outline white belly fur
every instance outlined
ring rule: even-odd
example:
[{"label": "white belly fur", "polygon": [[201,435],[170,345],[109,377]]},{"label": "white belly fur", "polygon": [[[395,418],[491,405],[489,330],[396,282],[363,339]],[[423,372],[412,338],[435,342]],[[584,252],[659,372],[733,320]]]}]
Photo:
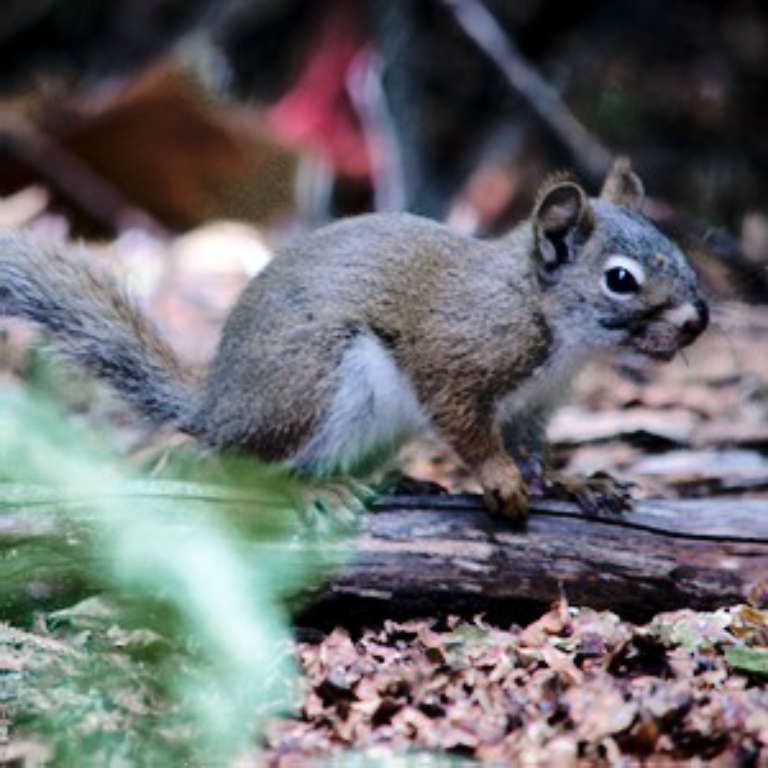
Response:
[{"label": "white belly fur", "polygon": [[368,457],[395,452],[406,440],[428,428],[429,420],[419,403],[413,386],[406,375],[399,369],[389,352],[374,336],[363,336],[357,339],[344,355],[338,370],[338,385],[327,414],[320,425],[290,463],[294,466],[319,474],[348,473],[365,462]]}]

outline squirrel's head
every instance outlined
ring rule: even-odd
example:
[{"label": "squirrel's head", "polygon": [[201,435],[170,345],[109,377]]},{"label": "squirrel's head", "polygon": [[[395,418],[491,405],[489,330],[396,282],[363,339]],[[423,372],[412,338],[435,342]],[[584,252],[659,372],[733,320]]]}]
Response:
[{"label": "squirrel's head", "polygon": [[624,158],[616,161],[605,182],[599,198],[589,199],[581,187],[569,176],[556,176],[546,182],[539,193],[533,215],[533,258],[543,293],[546,314],[563,332],[577,334],[584,344],[597,348],[626,347],[658,359],[670,360],[679,349],[693,342],[708,324],[708,308],[697,289],[695,275],[679,248],[638,211],[643,195],[643,185]]}]

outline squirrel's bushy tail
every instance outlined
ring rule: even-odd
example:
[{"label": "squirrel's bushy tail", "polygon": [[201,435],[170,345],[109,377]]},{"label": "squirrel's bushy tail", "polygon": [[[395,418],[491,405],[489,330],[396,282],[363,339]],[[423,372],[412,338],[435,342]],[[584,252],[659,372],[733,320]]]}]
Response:
[{"label": "squirrel's bushy tail", "polygon": [[18,233],[0,232],[0,314],[25,318],[55,333],[58,348],[101,378],[105,379],[133,405],[155,422],[179,421],[189,410],[197,387],[192,374],[181,365],[176,356],[114,278],[99,274],[58,246]]}]

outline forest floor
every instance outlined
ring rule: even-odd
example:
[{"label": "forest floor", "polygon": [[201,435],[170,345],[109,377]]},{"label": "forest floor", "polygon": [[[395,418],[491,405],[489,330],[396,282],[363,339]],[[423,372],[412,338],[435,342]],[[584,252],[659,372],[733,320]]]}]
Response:
[{"label": "forest floor", "polygon": [[[355,750],[438,750],[426,764],[435,765],[441,754],[499,764],[551,765],[652,764],[768,765],[768,573],[764,583],[755,585],[753,605],[724,606],[711,614],[684,610],[660,615],[641,627],[612,614],[559,602],[533,624],[494,626],[481,617],[427,616],[402,623],[387,620],[362,630],[339,626],[329,633],[303,630],[293,649],[301,671],[295,711],[270,721],[262,745],[242,763],[287,768]],[[631,484],[635,497],[728,497],[736,508],[741,498],[764,498],[768,509],[768,307],[732,303],[714,304],[712,328],[691,348],[664,367],[633,360],[592,364],[575,382],[571,398],[555,415],[548,431],[557,465],[577,474],[604,470]],[[185,358],[201,363],[213,349],[224,313],[256,265],[252,253],[263,253],[255,231],[220,223],[178,239],[169,247],[145,238],[123,239],[97,250],[101,259],[130,273],[148,308]],[[72,386],[63,379],[48,383],[82,420],[116,424],[116,446],[138,464],[168,436],[151,433],[100,388]],[[452,491],[478,490],[447,447],[434,437],[406,447],[400,462],[409,475],[438,482]],[[8,325],[2,349],[4,386],[21,386],[29,371],[28,343],[33,333],[16,323]]]}]

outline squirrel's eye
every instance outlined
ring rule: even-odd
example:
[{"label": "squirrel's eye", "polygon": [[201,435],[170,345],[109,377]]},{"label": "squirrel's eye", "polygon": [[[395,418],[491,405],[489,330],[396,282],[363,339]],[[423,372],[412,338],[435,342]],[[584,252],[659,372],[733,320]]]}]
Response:
[{"label": "squirrel's eye", "polygon": [[622,267],[615,267],[605,272],[605,280],[607,288],[615,293],[625,294],[626,293],[634,293],[638,291],[639,286],[633,275],[626,269]]},{"label": "squirrel's eye", "polygon": [[601,283],[602,290],[609,297],[616,300],[627,300],[639,292],[645,280],[645,273],[641,264],[633,258],[618,255],[610,258],[605,265]]}]

